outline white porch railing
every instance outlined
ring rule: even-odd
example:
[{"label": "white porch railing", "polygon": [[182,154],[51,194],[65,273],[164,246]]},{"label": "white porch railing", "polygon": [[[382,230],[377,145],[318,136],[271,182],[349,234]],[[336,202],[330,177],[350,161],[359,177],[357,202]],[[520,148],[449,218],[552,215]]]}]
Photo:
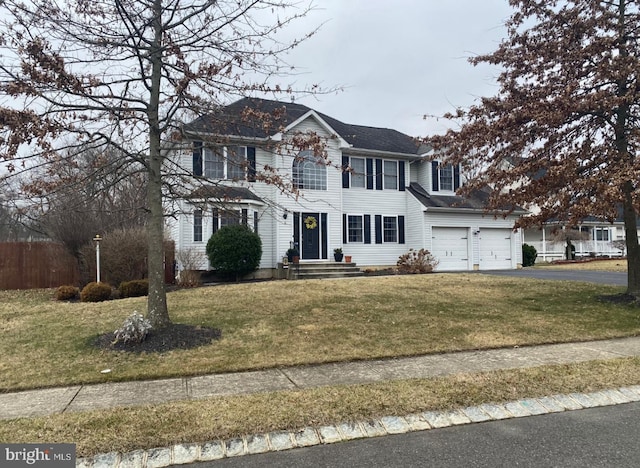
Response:
[{"label": "white porch railing", "polygon": [[[624,255],[623,251],[613,246],[611,241],[571,241],[575,248],[576,258],[589,257],[620,257]],[[565,258],[565,250],[566,246],[565,242],[525,242],[533,246],[537,252],[537,261],[549,261],[563,259]]]}]

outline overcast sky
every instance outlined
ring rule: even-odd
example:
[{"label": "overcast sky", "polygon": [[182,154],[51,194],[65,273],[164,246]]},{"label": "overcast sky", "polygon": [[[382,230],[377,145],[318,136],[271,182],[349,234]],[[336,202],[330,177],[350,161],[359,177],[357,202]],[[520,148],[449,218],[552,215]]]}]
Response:
[{"label": "overcast sky", "polygon": [[512,11],[505,0],[315,0],[317,9],[295,25],[302,30],[325,23],[318,33],[296,49],[287,60],[306,72],[297,79],[299,83],[318,83],[326,87],[344,86],[344,90],[336,94],[307,97],[297,101],[346,123],[392,128],[417,137],[444,131],[444,122],[422,120],[425,114],[439,115],[457,106],[468,107],[477,97],[495,94],[497,71],[487,66],[473,67],[466,59],[471,56],[493,51],[505,34],[504,23]]}]

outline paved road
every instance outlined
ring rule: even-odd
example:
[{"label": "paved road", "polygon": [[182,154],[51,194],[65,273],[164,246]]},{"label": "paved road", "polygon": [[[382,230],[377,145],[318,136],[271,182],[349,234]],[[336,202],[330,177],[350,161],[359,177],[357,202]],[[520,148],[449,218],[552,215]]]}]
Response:
[{"label": "paved road", "polygon": [[627,286],[627,272],[621,272],[586,271],[582,270],[560,270],[532,269],[513,270],[484,271],[477,273],[506,276],[526,277],[549,280],[563,280],[580,281],[620,286]]},{"label": "paved road", "polygon": [[266,466],[282,468],[317,467],[441,467],[445,468],[474,467],[613,467],[620,468],[640,466],[640,402],[621,405],[461,426],[356,441],[268,454],[225,459],[220,461],[190,465],[199,468],[261,468]]}]

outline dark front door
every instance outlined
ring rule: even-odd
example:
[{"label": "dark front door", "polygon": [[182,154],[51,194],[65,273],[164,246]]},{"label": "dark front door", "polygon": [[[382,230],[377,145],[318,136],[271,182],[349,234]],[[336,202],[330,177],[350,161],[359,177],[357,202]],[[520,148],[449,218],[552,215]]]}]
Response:
[{"label": "dark front door", "polygon": [[302,213],[301,220],[301,228],[302,234],[301,238],[302,248],[301,252],[302,258],[307,260],[320,259],[320,242],[321,238],[320,234],[321,230],[320,225],[320,213]]}]

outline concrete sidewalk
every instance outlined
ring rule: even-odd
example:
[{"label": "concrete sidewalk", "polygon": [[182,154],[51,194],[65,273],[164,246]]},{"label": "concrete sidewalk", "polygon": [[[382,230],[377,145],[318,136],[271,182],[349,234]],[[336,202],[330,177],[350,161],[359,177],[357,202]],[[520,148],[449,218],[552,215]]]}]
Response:
[{"label": "concrete sidewalk", "polygon": [[363,384],[383,381],[433,377],[464,373],[473,373],[504,369],[525,368],[546,365],[574,363],[595,360],[640,356],[640,337],[621,339],[491,350],[452,353],[385,360],[377,360],[274,369],[262,371],[222,374],[159,380],[82,385],[0,394],[0,419],[43,416],[59,413],[152,404],[181,400],[195,400],[224,395],[232,395],[312,388],[321,386]]}]

